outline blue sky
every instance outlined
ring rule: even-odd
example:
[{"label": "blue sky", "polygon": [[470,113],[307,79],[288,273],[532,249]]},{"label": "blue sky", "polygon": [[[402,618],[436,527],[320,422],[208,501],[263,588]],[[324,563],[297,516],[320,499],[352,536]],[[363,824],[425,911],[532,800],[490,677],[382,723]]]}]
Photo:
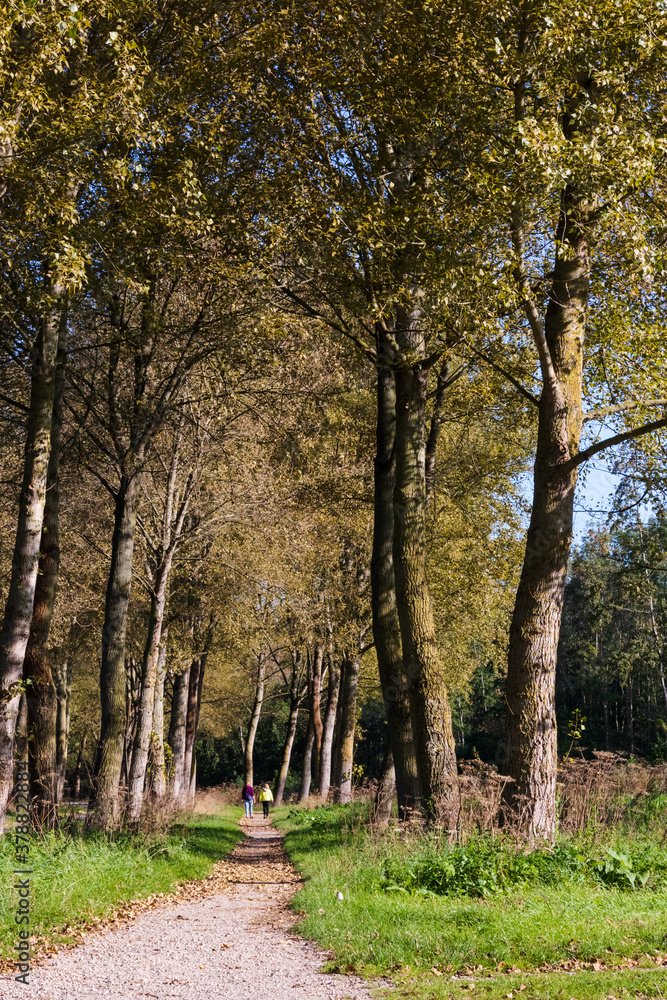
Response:
[{"label": "blue sky", "polygon": [[614,492],[620,481],[620,477],[611,473],[602,466],[593,465],[586,470],[586,474],[580,477],[575,501],[574,520],[574,533],[575,545],[579,542],[589,527],[593,524],[603,527],[613,499]]}]

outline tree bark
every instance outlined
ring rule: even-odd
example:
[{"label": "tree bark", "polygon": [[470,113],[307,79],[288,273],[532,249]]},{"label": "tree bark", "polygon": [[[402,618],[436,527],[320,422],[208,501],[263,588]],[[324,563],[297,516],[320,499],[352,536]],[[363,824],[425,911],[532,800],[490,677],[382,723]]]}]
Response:
[{"label": "tree bark", "polygon": [[392,804],[395,791],[395,773],[391,745],[391,740],[388,736],[382,768],[382,772],[375,798],[373,810],[373,823],[380,828],[387,826],[390,820]]},{"label": "tree bark", "polygon": [[60,562],[59,521],[59,475],[61,430],[62,426],[66,355],[66,311],[62,311],[56,370],[47,483],[38,572],[35,591],[32,619],[23,667],[23,676],[26,686],[28,721],[30,778],[35,818],[43,828],[52,829],[57,825],[57,807],[64,777],[59,781],[56,741],[57,694],[47,653],[47,645],[55,604]]},{"label": "tree bark", "polygon": [[167,788],[165,765],[164,734],[164,688],[165,684],[168,638],[168,626],[164,626],[159,650],[158,663],[153,712],[153,720],[152,727],[155,734],[155,739],[153,755],[153,774],[152,791],[155,798],[160,799],[164,798]]},{"label": "tree bark", "polygon": [[411,311],[399,310],[395,336],[400,352],[396,360],[396,477],[394,495],[394,531],[393,546],[397,605],[401,634],[404,670],[407,676],[413,736],[422,797],[421,805],[428,822],[455,832],[460,806],[456,758],[451,713],[435,632],[432,607],[426,572],[425,533],[425,427],[428,372],[420,364],[426,354],[422,312],[418,302],[419,291],[412,289],[416,304]]},{"label": "tree bark", "polygon": [[69,743],[71,694],[72,678],[69,661],[65,656],[55,667],[56,711],[55,726],[57,789],[57,802],[62,801],[65,782]]},{"label": "tree bark", "polygon": [[388,722],[395,770],[396,789],[400,819],[407,819],[419,806],[419,785],[406,678],[404,673],[399,620],[397,611],[393,551],[394,519],[396,394],[391,351],[380,334],[378,342],[377,385],[377,449],[374,468],[374,524],[371,566],[371,597],[373,620],[373,632],[384,704]]},{"label": "tree bark", "polygon": [[260,719],[264,696],[266,668],[266,658],[261,651],[257,659],[257,676],[255,688],[255,696],[246,740],[245,753],[245,784],[249,785],[254,787],[254,774],[253,763],[254,743]]},{"label": "tree bark", "polygon": [[354,740],[356,724],[358,677],[360,662],[358,657],[352,658],[346,653],[344,657],[344,665],[342,670],[343,682],[341,692],[342,705],[339,749],[340,763],[340,780],[334,792],[334,802],[342,804],[350,803],[352,796],[352,777],[354,750]]},{"label": "tree bark", "polygon": [[72,798],[76,801],[79,797],[81,788],[81,774],[87,739],[87,733],[84,733],[79,749],[74,775],[73,786],[71,794]]},{"label": "tree bark", "polygon": [[334,791],[334,801],[336,801],[337,790],[340,788],[342,773],[341,739],[343,722],[344,693],[346,686],[346,671],[347,659],[343,657],[340,667],[339,695],[335,719],[334,734],[332,746],[332,778],[331,780]]},{"label": "tree bark", "polygon": [[311,698],[311,711],[314,729],[313,764],[313,778],[316,792],[320,795],[321,751],[322,747],[323,725],[320,708],[322,679],[323,651],[321,646],[316,645],[313,652]]},{"label": "tree bark", "polygon": [[30,631],[39,560],[51,444],[51,432],[56,384],[60,319],[59,301],[63,293],[59,285],[53,284],[51,292],[57,306],[47,312],[40,325],[34,349],[31,376],[31,390],[24,451],[24,466],[10,579],[0,638],[0,835],[4,829],[6,808],[13,782],[13,743],[21,692],[22,668]]},{"label": "tree bark", "polygon": [[302,686],[302,672],[301,665],[302,657],[300,651],[292,651],[292,674],[290,688],[290,709],[286,732],[281,765],[274,795],[275,806],[281,806],[284,794],[298,721],[298,715],[301,703],[307,692],[307,688]]},{"label": "tree bark", "polygon": [[331,784],[332,766],[332,755],[333,741],[340,687],[341,674],[340,670],[334,663],[333,657],[329,654],[329,677],[327,691],[327,701],[323,726],[320,766],[319,795],[324,802],[327,800]]},{"label": "tree bark", "polygon": [[172,801],[176,804],[180,803],[183,796],[187,717],[190,667],[174,676],[170,724],[168,736],[168,741],[171,751],[171,779],[169,787],[169,794]]},{"label": "tree bark", "polygon": [[28,724],[27,701],[24,691],[19,698],[19,707],[17,715],[17,722],[15,730],[15,754],[17,762],[28,764]]},{"label": "tree bark", "polygon": [[523,564],[510,630],[506,692],[506,750],[505,773],[515,780],[506,786],[505,801],[515,813],[526,836],[553,839],[556,831],[556,783],[557,753],[555,699],[556,658],[572,533],[572,515],[578,467],[570,462],[579,452],[582,423],[582,392],[583,348],[589,293],[589,257],[587,232],[589,211],[581,195],[568,186],[562,195],[561,214],[556,235],[557,254],[543,332],[537,323],[534,330],[540,354],[543,384],[539,408],[538,436],[534,472],[534,496]]},{"label": "tree bark", "polygon": [[153,723],[155,695],[162,630],[167,599],[168,583],[173,553],[168,550],[158,566],[151,601],[148,632],[143,661],[141,697],[137,730],[134,745],[129,781],[129,796],[128,817],[129,823],[138,823],[141,814]]},{"label": "tree bark", "polygon": [[208,653],[209,634],[206,647],[193,663],[190,671],[186,731],[185,765],[184,770],[184,791],[188,801],[194,801],[196,784],[196,763],[195,746],[198,729],[203,683]]},{"label": "tree bark", "polygon": [[303,802],[309,799],[312,779],[312,769],[313,749],[315,741],[315,731],[312,707],[311,687],[312,685],[312,665],[309,652],[307,655],[307,674],[308,706],[309,710],[308,717],[308,725],[302,767],[301,785],[299,797],[299,802]]},{"label": "tree bark", "polygon": [[128,609],[131,589],[137,506],[139,491],[139,473],[129,476],[122,475],[119,488],[115,498],[115,520],[112,544],[111,563],[105,601],[105,615],[102,636],[102,657],[100,675],[101,704],[102,710],[99,759],[89,817],[90,825],[102,829],[112,828],[119,821],[121,804],[119,789],[125,749],[126,723],[126,684],[125,653]]}]

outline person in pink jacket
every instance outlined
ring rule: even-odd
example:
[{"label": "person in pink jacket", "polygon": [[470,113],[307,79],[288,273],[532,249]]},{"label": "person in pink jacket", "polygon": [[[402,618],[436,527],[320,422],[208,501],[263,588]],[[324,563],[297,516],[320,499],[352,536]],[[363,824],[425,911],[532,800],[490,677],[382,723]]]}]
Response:
[{"label": "person in pink jacket", "polygon": [[254,790],[253,786],[249,784],[245,784],[242,791],[242,799],[244,804],[245,814],[245,818],[253,818],[253,806],[255,799]]}]

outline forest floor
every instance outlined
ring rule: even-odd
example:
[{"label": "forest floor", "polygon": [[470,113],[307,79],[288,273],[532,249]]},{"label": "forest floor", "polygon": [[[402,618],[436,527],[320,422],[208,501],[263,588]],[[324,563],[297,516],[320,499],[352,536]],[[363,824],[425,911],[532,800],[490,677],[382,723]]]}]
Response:
[{"label": "forest floor", "polygon": [[[250,996],[255,1000],[294,1000],[299,997],[314,997],[323,1000],[371,1000],[369,990],[356,976],[323,974],[319,971],[327,956],[291,932],[296,918],[287,905],[302,881],[284,852],[281,834],[263,820],[241,821],[246,836],[229,856],[215,864],[211,874],[203,881],[188,883],[178,891],[152,900],[142,913],[140,903],[126,912],[120,926],[89,931],[78,946],[43,957],[30,972],[29,996],[42,1000],[86,1000],[93,997],[110,998],[134,997],[236,1000]],[[0,975],[0,994],[9,1000],[26,997],[25,985],[13,981],[13,972]]]}]

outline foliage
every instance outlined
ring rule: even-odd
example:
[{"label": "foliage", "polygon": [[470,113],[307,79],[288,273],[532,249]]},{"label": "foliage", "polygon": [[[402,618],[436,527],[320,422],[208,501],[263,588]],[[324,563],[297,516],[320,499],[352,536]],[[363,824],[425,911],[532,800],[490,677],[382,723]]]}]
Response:
[{"label": "foliage", "polygon": [[[559,720],[564,731],[567,714],[587,717],[585,733],[579,725],[578,744],[582,747],[659,754],[665,705],[664,636],[667,625],[667,597],[665,569],[667,562],[667,534],[662,514],[642,524],[633,511],[631,523],[608,530],[591,531],[573,554],[571,574],[566,591],[557,675]],[[560,740],[564,751],[571,741]]]},{"label": "foliage", "polygon": [[664,888],[667,884],[667,856],[654,857],[650,868],[639,867],[650,863],[645,851],[634,851],[634,857],[609,847],[602,857],[589,857],[583,848],[571,843],[559,843],[552,849],[521,850],[508,842],[480,840],[446,851],[428,851],[410,858],[409,863],[389,859],[384,865],[382,875],[383,886],[386,891],[405,891],[425,895],[470,895],[484,898],[496,893],[519,891],[538,885],[561,887],[566,884],[595,886],[599,884],[621,888]]}]

